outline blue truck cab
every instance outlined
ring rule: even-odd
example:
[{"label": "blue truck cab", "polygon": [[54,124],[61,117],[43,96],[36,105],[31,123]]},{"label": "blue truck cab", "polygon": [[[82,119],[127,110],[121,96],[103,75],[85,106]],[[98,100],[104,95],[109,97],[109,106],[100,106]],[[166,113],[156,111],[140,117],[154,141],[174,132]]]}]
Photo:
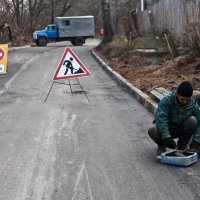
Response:
[{"label": "blue truck cab", "polygon": [[47,35],[49,39],[58,39],[58,28],[56,24],[51,24],[47,26],[45,30]]},{"label": "blue truck cab", "polygon": [[94,17],[92,16],[74,16],[72,17],[56,17],[55,20],[55,24],[50,24],[43,30],[35,31],[33,34],[33,38],[35,42],[38,46],[46,46],[48,42],[49,41],[53,40],[54,41],[71,41],[72,44],[76,46],[80,46],[84,44],[85,43],[85,39],[92,37],[94,37],[95,33],[94,32]]},{"label": "blue truck cab", "polygon": [[58,38],[58,28],[56,24],[50,24],[43,30],[35,31],[33,34],[33,38],[38,46],[46,46],[49,40],[57,40]]}]

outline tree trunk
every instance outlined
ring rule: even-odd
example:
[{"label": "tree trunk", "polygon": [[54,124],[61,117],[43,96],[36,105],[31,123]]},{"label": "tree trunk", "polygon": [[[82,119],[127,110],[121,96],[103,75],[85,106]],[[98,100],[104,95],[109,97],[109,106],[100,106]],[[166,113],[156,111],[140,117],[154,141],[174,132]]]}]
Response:
[{"label": "tree trunk", "polygon": [[102,40],[103,44],[104,42],[108,42],[112,40],[114,35],[114,34],[111,24],[110,8],[110,0],[101,0],[102,11],[103,19],[104,31],[104,35]]},{"label": "tree trunk", "polygon": [[112,15],[113,19],[112,22],[113,20],[113,28],[115,33],[119,32],[118,31],[118,26],[119,16],[118,18],[119,10],[119,0],[114,0],[113,5],[113,10],[112,8],[113,17]]},{"label": "tree trunk", "polygon": [[18,0],[12,0],[13,5],[14,9],[15,19],[16,17],[16,23],[19,28],[23,27],[22,26],[21,20],[20,7],[21,2]]},{"label": "tree trunk", "polygon": [[9,25],[7,26],[8,32],[8,36],[10,41],[14,40],[12,38],[12,34],[10,26]]}]

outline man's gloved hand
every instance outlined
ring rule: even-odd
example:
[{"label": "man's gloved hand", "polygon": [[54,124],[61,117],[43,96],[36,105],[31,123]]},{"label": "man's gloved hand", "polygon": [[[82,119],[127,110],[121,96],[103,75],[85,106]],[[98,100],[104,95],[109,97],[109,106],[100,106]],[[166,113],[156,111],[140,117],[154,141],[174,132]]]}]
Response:
[{"label": "man's gloved hand", "polygon": [[198,153],[200,153],[200,144],[197,142],[193,140],[190,145],[190,151]]},{"label": "man's gloved hand", "polygon": [[170,137],[171,138],[164,139],[163,142],[165,146],[171,149],[175,149],[176,148],[176,144],[174,140]]}]

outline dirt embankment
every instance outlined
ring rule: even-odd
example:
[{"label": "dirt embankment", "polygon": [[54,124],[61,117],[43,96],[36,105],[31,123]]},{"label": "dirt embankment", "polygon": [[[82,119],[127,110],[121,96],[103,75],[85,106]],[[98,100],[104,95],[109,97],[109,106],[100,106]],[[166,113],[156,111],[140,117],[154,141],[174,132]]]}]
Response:
[{"label": "dirt embankment", "polygon": [[[151,89],[155,87],[163,87],[169,90],[171,90],[177,86],[181,81],[187,80],[191,82],[195,90],[200,91],[200,57],[195,57],[190,54],[181,55],[173,60],[171,58],[170,53],[167,54],[168,49],[164,41],[158,40],[160,41],[143,41],[144,43],[140,41],[128,45],[125,41],[123,43],[118,40],[108,44],[96,49],[97,54],[111,67],[120,74],[131,83],[138,88],[144,92],[148,94]],[[158,54],[142,53],[138,50],[142,49],[140,48],[150,50],[155,49]],[[139,39],[141,40],[146,40],[145,39]]]}]

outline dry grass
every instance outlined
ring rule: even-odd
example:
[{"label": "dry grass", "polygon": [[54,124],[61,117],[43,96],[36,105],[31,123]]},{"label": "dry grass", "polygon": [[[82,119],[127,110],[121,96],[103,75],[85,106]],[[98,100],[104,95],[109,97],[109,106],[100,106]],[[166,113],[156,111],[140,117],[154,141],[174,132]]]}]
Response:
[{"label": "dry grass", "polygon": [[155,48],[161,50],[167,50],[166,42],[161,39],[157,41],[149,36],[145,36],[137,39],[136,43],[132,42],[129,46],[125,39],[121,38],[116,38],[113,42],[106,45],[102,47],[100,51],[97,52],[113,69],[119,73],[130,82],[135,86],[147,93],[152,88],[156,86],[161,86],[165,88],[170,90],[178,85],[181,81],[186,80],[191,81],[193,85],[195,90],[200,90],[200,58],[196,58],[190,55],[181,56],[176,58],[174,61],[170,60],[170,56],[161,56],[148,57],[140,55],[134,51],[137,48]]}]

